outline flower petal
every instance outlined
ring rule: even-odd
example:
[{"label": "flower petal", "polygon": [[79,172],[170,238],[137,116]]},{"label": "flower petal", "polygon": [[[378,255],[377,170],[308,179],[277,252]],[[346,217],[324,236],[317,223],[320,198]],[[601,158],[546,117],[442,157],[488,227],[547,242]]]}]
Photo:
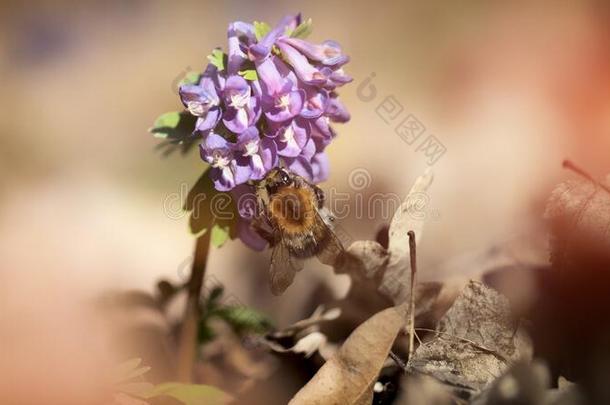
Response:
[{"label": "flower petal", "polygon": [[251,170],[249,166],[239,164],[235,159],[231,166],[233,171],[235,180],[235,184],[238,185],[243,184],[250,180],[251,174]]},{"label": "flower petal", "polygon": [[230,24],[228,30],[228,53],[227,74],[232,75],[237,74],[242,65],[248,60],[248,55],[242,48],[246,48],[255,41],[254,28],[252,24],[239,21],[237,21]]},{"label": "flower petal", "polygon": [[200,85],[184,85],[180,87],[179,92],[180,97],[183,104],[189,111],[192,115],[200,117],[206,115],[209,109],[219,105],[219,99],[212,84],[211,90],[208,85],[204,86]]},{"label": "flower petal", "polygon": [[272,57],[256,63],[256,69],[261,83],[262,91],[269,96],[273,96],[281,92],[284,88],[289,71],[288,67],[277,57]]},{"label": "flower petal", "polygon": [[266,108],[265,115],[269,120],[276,122],[282,122],[294,117],[301,112],[305,96],[304,90],[297,89],[284,94],[277,95],[274,97],[269,97],[265,99]]},{"label": "flower petal", "polygon": [[314,131],[322,137],[333,138],[335,134],[329,124],[329,117],[325,116],[321,116],[311,123]]},{"label": "flower petal", "polygon": [[300,155],[309,161],[314,155],[317,151],[317,147],[316,142],[314,138],[309,138],[307,142],[303,148]]},{"label": "flower petal", "polygon": [[278,161],[278,156],[276,143],[270,138],[263,137],[261,140],[261,145],[260,154],[262,158],[264,167],[266,172],[277,165]]},{"label": "flower petal", "polygon": [[197,131],[205,132],[213,129],[217,125],[220,120],[221,116],[221,112],[219,107],[216,107],[210,110],[209,110],[205,117],[198,117],[195,127]]},{"label": "flower petal", "polygon": [[304,121],[293,120],[289,125],[280,128],[276,131],[275,138],[278,150],[278,155],[286,157],[294,157],[298,156],[306,145],[309,139],[309,125]]},{"label": "flower petal", "polygon": [[238,214],[243,218],[248,219],[253,219],[258,213],[258,204],[255,190],[253,186],[246,184],[242,184],[235,187],[231,192],[232,197],[235,202]]},{"label": "flower petal", "polygon": [[340,46],[337,42],[331,41],[325,41],[320,45],[311,43],[311,42],[298,38],[283,38],[279,41],[285,42],[302,53],[310,59],[321,63],[328,66],[341,66],[349,61],[349,57],[343,54]]},{"label": "flower petal", "polygon": [[291,46],[284,42],[278,42],[278,45],[283,55],[291,66],[293,67],[298,78],[307,84],[320,86],[324,84],[328,79],[317,69],[311,65],[305,56]]},{"label": "flower petal", "polygon": [[250,97],[249,104],[241,108],[237,108],[229,107],[225,112],[223,118],[223,122],[228,129],[236,134],[240,134],[250,127],[259,119],[261,112],[260,103],[256,97]]},{"label": "flower petal", "polygon": [[350,114],[342,103],[336,97],[332,97],[329,101],[327,105],[325,113],[330,119],[334,122],[344,123],[350,120]]},{"label": "flower petal", "polygon": [[299,156],[295,158],[286,158],[284,159],[289,170],[294,173],[302,177],[311,182],[313,181],[313,170],[308,160],[302,156]]},{"label": "flower petal", "polygon": [[252,45],[249,49],[250,58],[255,61],[259,61],[266,58],[270,54],[272,47],[281,36],[285,35],[287,30],[293,30],[298,25],[298,21],[300,21],[300,13],[299,15],[293,16],[289,15],[284,17],[277,25],[260,40],[258,44]]},{"label": "flower petal", "polygon": [[329,168],[330,166],[327,154],[322,152],[322,153],[315,154],[311,160],[311,165],[313,173],[313,183],[319,183],[327,180],[329,175]]},{"label": "flower petal", "polygon": [[251,93],[251,89],[247,81],[242,77],[238,75],[233,75],[228,77],[226,81],[223,93],[224,98],[227,105],[232,105],[235,101],[235,97],[240,96],[247,99]]},{"label": "flower petal", "polygon": [[304,86],[305,92],[305,101],[301,110],[300,115],[305,118],[311,119],[319,117],[323,113],[327,107],[328,99],[328,92],[323,89],[319,89],[312,86]]},{"label": "flower petal", "polygon": [[252,227],[251,222],[246,220],[242,218],[239,218],[237,224],[237,235],[240,240],[249,247],[257,251],[262,251],[268,246],[268,242],[259,235]]},{"label": "flower petal", "polygon": [[211,133],[205,137],[203,144],[206,150],[225,149],[232,149],[233,144],[228,141],[222,136],[215,133]]}]

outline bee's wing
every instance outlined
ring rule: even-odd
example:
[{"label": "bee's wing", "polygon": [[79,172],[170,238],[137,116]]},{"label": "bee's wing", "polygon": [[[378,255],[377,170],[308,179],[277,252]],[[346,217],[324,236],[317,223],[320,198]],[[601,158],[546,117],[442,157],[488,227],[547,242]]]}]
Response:
[{"label": "bee's wing", "polygon": [[319,221],[318,226],[322,226],[326,228],[327,238],[323,247],[317,255],[318,259],[324,264],[334,266],[337,261],[343,254],[345,250],[342,243],[336,235],[331,226],[328,219],[325,219],[333,216],[328,211],[316,211],[316,221]]},{"label": "bee's wing", "polygon": [[275,295],[281,295],[293,282],[296,272],[302,270],[303,266],[303,262],[291,255],[287,247],[280,241],[273,248],[270,267],[269,271],[271,292]]}]

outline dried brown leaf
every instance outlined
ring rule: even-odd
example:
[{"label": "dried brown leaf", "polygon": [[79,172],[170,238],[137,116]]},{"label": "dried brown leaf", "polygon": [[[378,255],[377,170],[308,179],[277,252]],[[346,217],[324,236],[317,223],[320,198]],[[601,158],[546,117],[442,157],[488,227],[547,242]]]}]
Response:
[{"label": "dried brown leaf", "polygon": [[347,273],[357,280],[370,279],[384,269],[390,256],[385,248],[375,241],[354,241],[346,251],[340,266],[335,267],[336,273]]},{"label": "dried brown leaf", "polygon": [[335,320],[341,315],[341,308],[332,308],[326,311],[323,305],[319,305],[314,311],[311,316],[302,320],[298,321],[284,329],[270,333],[269,336],[277,339],[297,335],[301,332],[309,329],[314,326],[316,326],[323,322]]},{"label": "dried brown leaf", "polygon": [[285,348],[278,343],[271,341],[264,341],[273,351],[280,353],[301,353],[307,358],[317,351],[327,344],[327,337],[323,333],[317,332],[312,332],[299,339],[293,347]]},{"label": "dried brown leaf", "polygon": [[453,387],[463,395],[470,395],[478,392],[503,373],[510,363],[521,358],[530,358],[532,349],[528,339],[519,327],[511,313],[508,300],[495,291],[479,282],[471,281],[457,298],[452,306],[440,320],[435,338],[418,347],[408,365],[413,369],[421,373],[432,376]]},{"label": "dried brown leaf", "polygon": [[347,249],[343,257],[334,268],[337,273],[348,273],[356,281],[369,280],[373,279],[377,280],[379,292],[392,300],[396,306],[408,298],[410,290],[410,260],[408,231],[414,231],[416,243],[420,241],[429,206],[429,196],[427,191],[433,180],[432,172],[428,169],[424,175],[417,178],[411,189],[394,215],[389,228],[389,245],[387,251],[380,243],[373,241],[356,241]]},{"label": "dried brown leaf", "polygon": [[429,168],[423,175],[417,178],[411,189],[394,215],[389,228],[389,243],[388,250],[391,256],[395,259],[409,257],[409,241],[407,233],[412,230],[416,237],[416,242],[419,242],[421,238],[429,204],[429,195],[427,191],[433,180],[433,176],[432,172]]},{"label": "dried brown leaf", "polygon": [[589,180],[571,180],[560,184],[552,193],[547,204],[545,216],[550,222],[552,227],[551,250],[551,259],[554,265],[563,265],[570,248],[580,249],[584,247],[600,247],[607,250],[610,245],[610,193],[599,185]]},{"label": "dried brown leaf", "polygon": [[362,404],[371,399],[372,387],[385,361],[397,335],[405,324],[407,304],[386,309],[376,314],[363,323],[353,332],[334,356],[330,358],[309,382],[290,401],[290,405],[298,405],[302,404],[313,405],[319,404],[332,405]]}]

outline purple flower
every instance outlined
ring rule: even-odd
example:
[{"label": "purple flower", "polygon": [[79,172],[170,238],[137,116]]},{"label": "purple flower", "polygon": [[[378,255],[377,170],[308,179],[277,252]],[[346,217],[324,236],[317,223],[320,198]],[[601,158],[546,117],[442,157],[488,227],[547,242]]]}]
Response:
[{"label": "purple flower", "polygon": [[340,69],[332,70],[330,72],[326,69],[328,79],[334,86],[339,87],[345,84],[350,83],[354,79],[350,76],[346,75],[343,69],[339,68]]},{"label": "purple flower", "polygon": [[230,24],[228,30],[228,62],[227,71],[229,75],[236,75],[244,63],[249,59],[248,54],[248,48],[256,41],[253,24],[237,21]]},{"label": "purple flower", "polygon": [[238,165],[234,155],[235,144],[229,142],[221,136],[215,133],[211,133],[206,136],[204,141],[200,146],[201,158],[210,164],[210,177],[212,178],[215,188],[220,191],[226,191],[230,190],[239,184],[245,183],[249,178],[249,171],[247,167]]},{"label": "purple flower", "polygon": [[285,121],[299,114],[302,108],[305,96],[305,91],[296,88],[297,79],[293,72],[277,57],[272,57],[257,63],[257,71],[260,77],[260,82],[263,106],[267,118],[272,121],[279,122]]},{"label": "purple flower", "polygon": [[290,171],[299,175],[312,182],[314,178],[314,172],[311,161],[316,152],[316,143],[313,138],[310,138],[302,149],[300,155],[293,157],[287,157],[283,159]]},{"label": "purple flower", "polygon": [[330,99],[326,107],[325,114],[329,117],[331,121],[340,123],[344,123],[350,120],[350,115],[345,107],[338,99],[334,94]]},{"label": "purple flower", "polygon": [[319,183],[327,180],[329,175],[329,169],[330,167],[327,155],[323,151],[313,156],[311,160],[312,173],[313,175],[312,182]]},{"label": "purple flower", "polygon": [[[306,30],[295,30],[301,23],[301,15],[288,15],[261,37],[257,30],[265,26],[239,21],[230,23],[227,31],[228,47],[226,55],[220,50],[214,51],[199,83],[180,87],[180,98],[186,109],[197,118],[194,130],[202,132],[201,158],[210,164],[210,175],[217,190],[237,192],[243,189],[253,190],[249,181],[259,181],[274,167],[281,164],[315,184],[328,178],[328,158],[324,151],[337,134],[330,124],[347,122],[351,117],[334,90],[353,80],[342,70],[349,58],[337,43],[329,40],[318,44],[312,43],[300,37]],[[251,227],[252,216],[240,210],[239,235],[248,245],[260,247],[266,245]]]},{"label": "purple flower", "polygon": [[299,14],[295,16],[286,16],[279,22],[277,26],[267,33],[257,44],[250,46],[249,51],[250,59],[256,61],[260,61],[268,57],[271,52],[273,46],[280,37],[288,31],[291,31],[299,25],[301,21],[301,16]]},{"label": "purple flower", "polygon": [[349,57],[343,54],[340,46],[337,42],[328,40],[319,45],[313,44],[300,38],[281,38],[280,41],[284,42],[297,50],[313,61],[319,62],[324,65],[335,67],[341,66],[345,64],[349,61]]},{"label": "purple flower", "polygon": [[231,131],[239,134],[255,123],[259,118],[261,111],[260,104],[257,97],[251,95],[252,89],[246,80],[239,76],[235,75],[228,78],[226,82],[223,94],[226,108],[225,113],[223,117],[223,121],[226,127]]},{"label": "purple flower", "polygon": [[312,121],[312,127],[314,135],[327,139],[331,139],[335,137],[335,133],[330,124],[330,120],[329,116],[320,116],[320,117]]},{"label": "purple flower", "polygon": [[309,181],[313,181],[313,170],[311,166],[310,162],[306,157],[302,156],[298,156],[294,158],[285,159],[286,166],[291,172],[296,174],[304,178]]},{"label": "purple flower", "polygon": [[262,251],[268,246],[268,242],[260,236],[252,226],[252,222],[240,217],[237,222],[237,235],[240,240],[246,245],[254,250],[258,251]]},{"label": "purple flower", "polygon": [[327,80],[326,76],[319,71],[318,69],[311,65],[305,56],[297,50],[285,42],[279,41],[277,44],[281,51],[283,56],[294,69],[297,77],[305,83],[311,85],[323,85]]},{"label": "purple flower", "polygon": [[303,177],[313,183],[319,183],[324,181],[328,178],[329,172],[329,164],[327,155],[323,152],[327,144],[323,140],[315,138],[310,138],[306,145],[302,150],[300,155],[294,158],[289,158],[285,159],[288,168],[293,172]]},{"label": "purple flower", "polygon": [[214,79],[217,74],[213,66],[207,69],[198,85],[184,85],[180,87],[179,94],[182,102],[186,109],[193,115],[197,117],[196,130],[201,131],[207,131],[214,128],[218,123],[221,116],[220,101],[217,90],[217,86],[220,86],[220,81]]},{"label": "purple flower", "polygon": [[248,167],[250,171],[249,178],[253,180],[259,180],[263,178],[269,170],[277,164],[277,151],[275,143],[271,139],[264,137],[259,137],[259,132],[255,127],[251,127],[242,133],[238,137],[237,149],[240,155],[238,160],[241,165]]},{"label": "purple flower", "polygon": [[310,134],[310,129],[309,125],[305,120],[299,119],[295,119],[284,125],[274,129],[267,136],[274,139],[277,146],[277,154],[284,157],[295,157],[299,155],[309,140]]},{"label": "purple flower", "polygon": [[326,90],[304,85],[303,87],[305,92],[305,101],[302,109],[300,115],[305,118],[312,119],[317,118],[324,113],[327,108],[328,98],[328,93]]},{"label": "purple flower", "polygon": [[248,220],[252,220],[259,215],[258,210],[259,209],[255,189],[252,185],[246,184],[241,184],[232,189],[231,192],[232,197],[236,204],[237,211],[240,217]]},{"label": "purple flower", "polygon": [[266,248],[268,243],[253,229],[252,222],[258,215],[258,205],[254,187],[247,184],[242,184],[235,187],[231,192],[232,197],[236,204],[237,210],[239,215],[237,223],[237,235],[242,242],[253,249],[260,251]]}]

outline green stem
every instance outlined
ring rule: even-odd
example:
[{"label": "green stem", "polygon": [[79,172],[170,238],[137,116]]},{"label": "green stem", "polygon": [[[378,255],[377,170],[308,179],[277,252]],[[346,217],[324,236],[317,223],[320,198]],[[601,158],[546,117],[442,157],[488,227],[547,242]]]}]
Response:
[{"label": "green stem", "polygon": [[201,295],[206,268],[210,244],[210,237],[211,231],[209,228],[204,234],[197,238],[195,247],[193,263],[190,278],[187,286],[188,290],[188,294],[184,318],[180,334],[180,339],[178,351],[178,360],[177,377],[179,381],[188,382],[192,382],[197,345],[197,335],[198,323],[201,316]]}]

